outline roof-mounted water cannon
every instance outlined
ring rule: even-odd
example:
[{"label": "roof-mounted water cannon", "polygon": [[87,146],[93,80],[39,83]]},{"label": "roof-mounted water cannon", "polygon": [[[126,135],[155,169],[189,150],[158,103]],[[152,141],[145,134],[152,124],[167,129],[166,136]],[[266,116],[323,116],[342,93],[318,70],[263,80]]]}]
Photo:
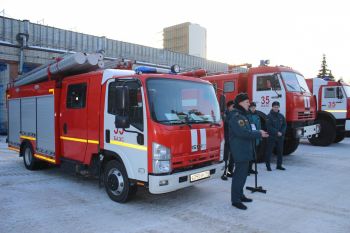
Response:
[{"label": "roof-mounted water cannon", "polygon": [[260,60],[260,65],[258,66],[268,66],[270,64],[270,60]]}]

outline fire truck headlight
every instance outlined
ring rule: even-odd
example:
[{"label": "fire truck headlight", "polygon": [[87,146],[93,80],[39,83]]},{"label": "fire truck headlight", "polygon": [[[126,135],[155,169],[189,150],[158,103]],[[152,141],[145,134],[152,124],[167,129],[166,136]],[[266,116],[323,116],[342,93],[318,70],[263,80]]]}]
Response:
[{"label": "fire truck headlight", "polygon": [[225,140],[223,140],[220,145],[220,161],[222,161],[224,157],[224,152]]},{"label": "fire truck headlight", "polygon": [[171,159],[170,148],[168,148],[162,145],[155,143],[154,142],[152,146],[153,166],[153,172],[156,173],[169,173],[171,170]]},{"label": "fire truck headlight", "polygon": [[303,129],[297,129],[296,132],[296,136],[299,138],[303,136]]},{"label": "fire truck headlight", "polygon": [[321,129],[321,128],[320,124],[316,124],[316,133],[320,133]]}]

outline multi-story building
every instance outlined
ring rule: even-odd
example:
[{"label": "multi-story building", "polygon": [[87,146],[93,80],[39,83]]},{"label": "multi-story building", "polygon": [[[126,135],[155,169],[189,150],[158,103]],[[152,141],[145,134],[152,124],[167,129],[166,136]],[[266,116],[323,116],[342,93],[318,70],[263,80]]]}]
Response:
[{"label": "multi-story building", "polygon": [[207,48],[206,44],[207,42],[206,29],[197,24],[190,23],[188,22],[168,27],[163,29],[163,48],[171,51],[178,52],[195,56],[199,57],[206,58]]}]

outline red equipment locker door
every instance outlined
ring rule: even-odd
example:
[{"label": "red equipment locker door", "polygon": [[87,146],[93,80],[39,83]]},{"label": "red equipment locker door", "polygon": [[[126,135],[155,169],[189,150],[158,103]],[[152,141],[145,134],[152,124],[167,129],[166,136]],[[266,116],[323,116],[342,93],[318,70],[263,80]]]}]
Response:
[{"label": "red equipment locker door", "polygon": [[87,143],[87,133],[88,127],[87,122],[88,104],[87,99],[88,85],[89,83],[87,79],[77,79],[71,80],[64,80],[62,84],[61,108],[60,123],[60,133],[62,157],[78,161],[83,162],[86,153]]}]

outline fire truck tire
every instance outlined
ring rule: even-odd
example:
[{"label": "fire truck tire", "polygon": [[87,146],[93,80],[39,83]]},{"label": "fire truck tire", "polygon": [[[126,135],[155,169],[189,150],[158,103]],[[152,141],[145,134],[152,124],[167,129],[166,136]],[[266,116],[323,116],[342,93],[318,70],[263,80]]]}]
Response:
[{"label": "fire truck tire", "polygon": [[299,145],[300,141],[300,139],[298,138],[289,138],[288,140],[284,140],[283,153],[284,157],[285,156],[292,154],[294,152],[295,152]]},{"label": "fire truck tire", "polygon": [[336,134],[336,139],[335,137],[334,143],[338,143],[342,141],[345,137],[345,132],[339,132],[339,130]]},{"label": "fire truck tire", "polygon": [[34,170],[38,169],[39,165],[40,165],[40,161],[37,160],[34,156],[33,149],[30,143],[25,143],[22,148],[21,152],[22,154],[25,167],[29,170]]},{"label": "fire truck tire", "polygon": [[318,146],[328,146],[334,142],[336,138],[336,131],[334,125],[332,125],[332,123],[326,120],[320,119],[319,122],[321,126],[321,131],[317,137],[315,136],[310,137],[312,138],[308,138],[309,142],[313,145]]},{"label": "fire truck tire", "polygon": [[110,160],[112,161],[108,161],[105,167],[104,172],[104,183],[106,191],[109,197],[114,201],[120,203],[124,203],[128,201],[135,193],[136,191],[135,187],[130,185],[130,182],[125,168],[119,161],[115,160]]}]

